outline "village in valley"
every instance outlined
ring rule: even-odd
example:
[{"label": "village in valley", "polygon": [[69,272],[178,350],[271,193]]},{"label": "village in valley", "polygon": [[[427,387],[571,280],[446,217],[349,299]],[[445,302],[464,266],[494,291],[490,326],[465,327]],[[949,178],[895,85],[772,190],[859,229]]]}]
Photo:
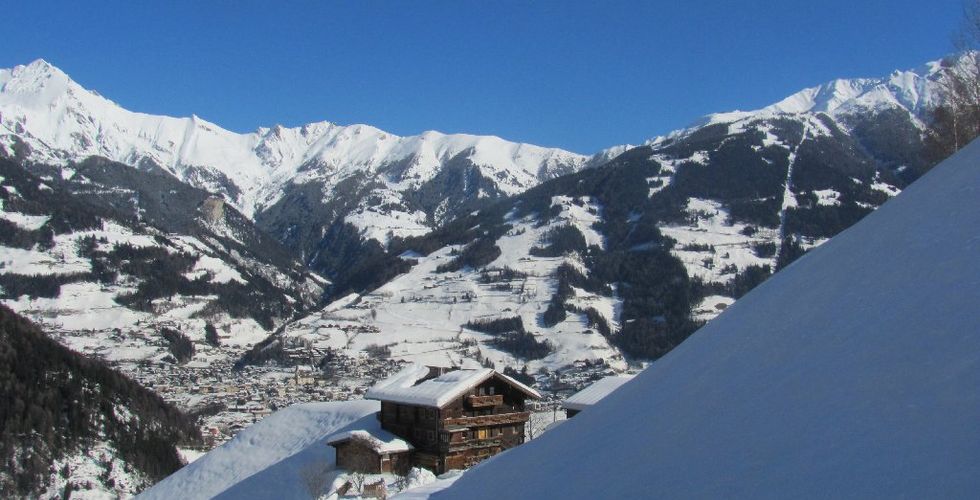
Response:
[{"label": "village in valley", "polygon": [[[285,363],[269,362],[264,364],[237,366],[232,356],[216,357],[207,363],[194,361],[180,364],[165,356],[149,359],[110,361],[116,367],[196,419],[205,439],[202,446],[189,451],[189,456],[196,456],[222,444],[235,436],[238,432],[280,409],[299,403],[362,400],[371,387],[411,365],[410,361],[365,353],[351,355],[340,349],[310,347],[297,343],[292,347],[284,349]],[[602,363],[579,360],[553,372],[544,369],[534,374],[514,372],[538,388],[537,397],[527,402],[528,424],[521,432],[528,440],[537,437],[550,425],[565,418],[565,411],[561,405],[566,398],[603,377],[614,376],[619,372]],[[69,342],[78,332],[63,331],[54,333]],[[468,366],[477,365],[474,361],[460,358]],[[145,339],[148,347],[153,347],[153,339]],[[116,340],[121,342],[126,335],[120,333]],[[98,357],[100,351],[94,350],[90,354]]]}]

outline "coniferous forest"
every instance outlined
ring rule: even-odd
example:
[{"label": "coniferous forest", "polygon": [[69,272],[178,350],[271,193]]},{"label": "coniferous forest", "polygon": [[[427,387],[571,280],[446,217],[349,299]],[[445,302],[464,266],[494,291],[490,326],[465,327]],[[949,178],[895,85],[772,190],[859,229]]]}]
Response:
[{"label": "coniferous forest", "polygon": [[[182,464],[175,448],[177,444],[194,445],[200,441],[199,430],[185,415],[158,396],[98,360],[84,357],[62,346],[48,337],[35,325],[4,306],[0,306],[0,459],[3,463],[0,479],[0,491],[19,496],[38,496],[53,477],[71,475],[71,465],[55,468],[60,460],[86,452],[92,446],[103,443],[115,449],[124,465],[148,484],[152,484],[180,468]],[[72,487],[69,480],[67,489],[54,493],[67,498]]]}]

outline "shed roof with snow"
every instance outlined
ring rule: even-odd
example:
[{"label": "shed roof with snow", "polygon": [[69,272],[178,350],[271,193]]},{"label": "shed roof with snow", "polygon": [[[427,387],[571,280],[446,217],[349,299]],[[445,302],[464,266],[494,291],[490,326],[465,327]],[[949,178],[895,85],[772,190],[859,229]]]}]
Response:
[{"label": "shed roof with snow", "polygon": [[577,411],[581,411],[592,406],[632,379],[633,375],[620,375],[618,376],[608,376],[597,381],[565,400],[562,405],[563,408]]},{"label": "shed roof with snow", "polygon": [[391,377],[380,382],[366,392],[365,398],[405,404],[435,407],[442,407],[462,396],[470,389],[493,377],[498,378],[534,399],[538,399],[542,396],[533,389],[508,376],[489,368],[473,369],[461,369],[447,372],[431,378],[432,368],[419,364],[413,364]]},{"label": "shed roof with snow", "polygon": [[415,448],[408,442],[383,429],[377,428],[368,430],[362,429],[350,430],[342,432],[329,436],[326,440],[327,444],[334,446],[340,443],[354,439],[359,439],[366,443],[376,452],[380,454],[389,453],[396,453],[412,451]]}]

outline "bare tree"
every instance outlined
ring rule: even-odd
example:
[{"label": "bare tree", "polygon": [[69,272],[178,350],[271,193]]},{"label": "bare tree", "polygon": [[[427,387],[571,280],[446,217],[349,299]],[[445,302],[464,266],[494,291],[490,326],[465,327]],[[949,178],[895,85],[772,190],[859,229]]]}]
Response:
[{"label": "bare tree", "polygon": [[559,415],[559,411],[557,407],[553,407],[544,411],[532,412],[525,427],[525,436],[526,440],[532,440],[541,436],[550,425],[558,420],[563,420],[564,414]]},{"label": "bare tree", "polygon": [[957,50],[957,54],[943,61],[939,76],[939,99],[932,111],[932,120],[931,127],[926,136],[927,153],[931,162],[938,162],[954,153],[980,135],[980,0],[969,0],[970,4],[965,5],[963,23],[954,37],[954,45]]},{"label": "bare tree", "polygon": [[348,480],[352,486],[352,492],[357,492],[355,493],[360,494],[363,490],[365,479],[363,474],[358,472],[354,472],[349,475]]}]

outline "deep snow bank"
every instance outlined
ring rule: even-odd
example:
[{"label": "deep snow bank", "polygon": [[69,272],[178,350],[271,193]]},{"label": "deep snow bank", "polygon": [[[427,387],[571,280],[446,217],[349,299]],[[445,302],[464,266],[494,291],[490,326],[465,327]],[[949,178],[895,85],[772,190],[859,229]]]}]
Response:
[{"label": "deep snow bank", "polygon": [[238,434],[235,438],[188,465],[141,494],[140,499],[202,499],[215,497],[224,492],[226,496],[238,498],[301,498],[305,493],[302,477],[304,467],[321,459],[332,465],[334,451],[323,442],[327,436],[363,419],[377,420],[374,415],[380,408],[378,401],[351,401],[297,404],[274,413]]},{"label": "deep snow bank", "polygon": [[974,142],[871,215],[798,261],[742,299],[691,338],[599,404],[538,439],[476,467],[435,498],[496,498],[500,477],[517,486],[507,495],[530,498],[699,497],[874,497],[973,497],[980,488],[980,207],[980,142]]}]

